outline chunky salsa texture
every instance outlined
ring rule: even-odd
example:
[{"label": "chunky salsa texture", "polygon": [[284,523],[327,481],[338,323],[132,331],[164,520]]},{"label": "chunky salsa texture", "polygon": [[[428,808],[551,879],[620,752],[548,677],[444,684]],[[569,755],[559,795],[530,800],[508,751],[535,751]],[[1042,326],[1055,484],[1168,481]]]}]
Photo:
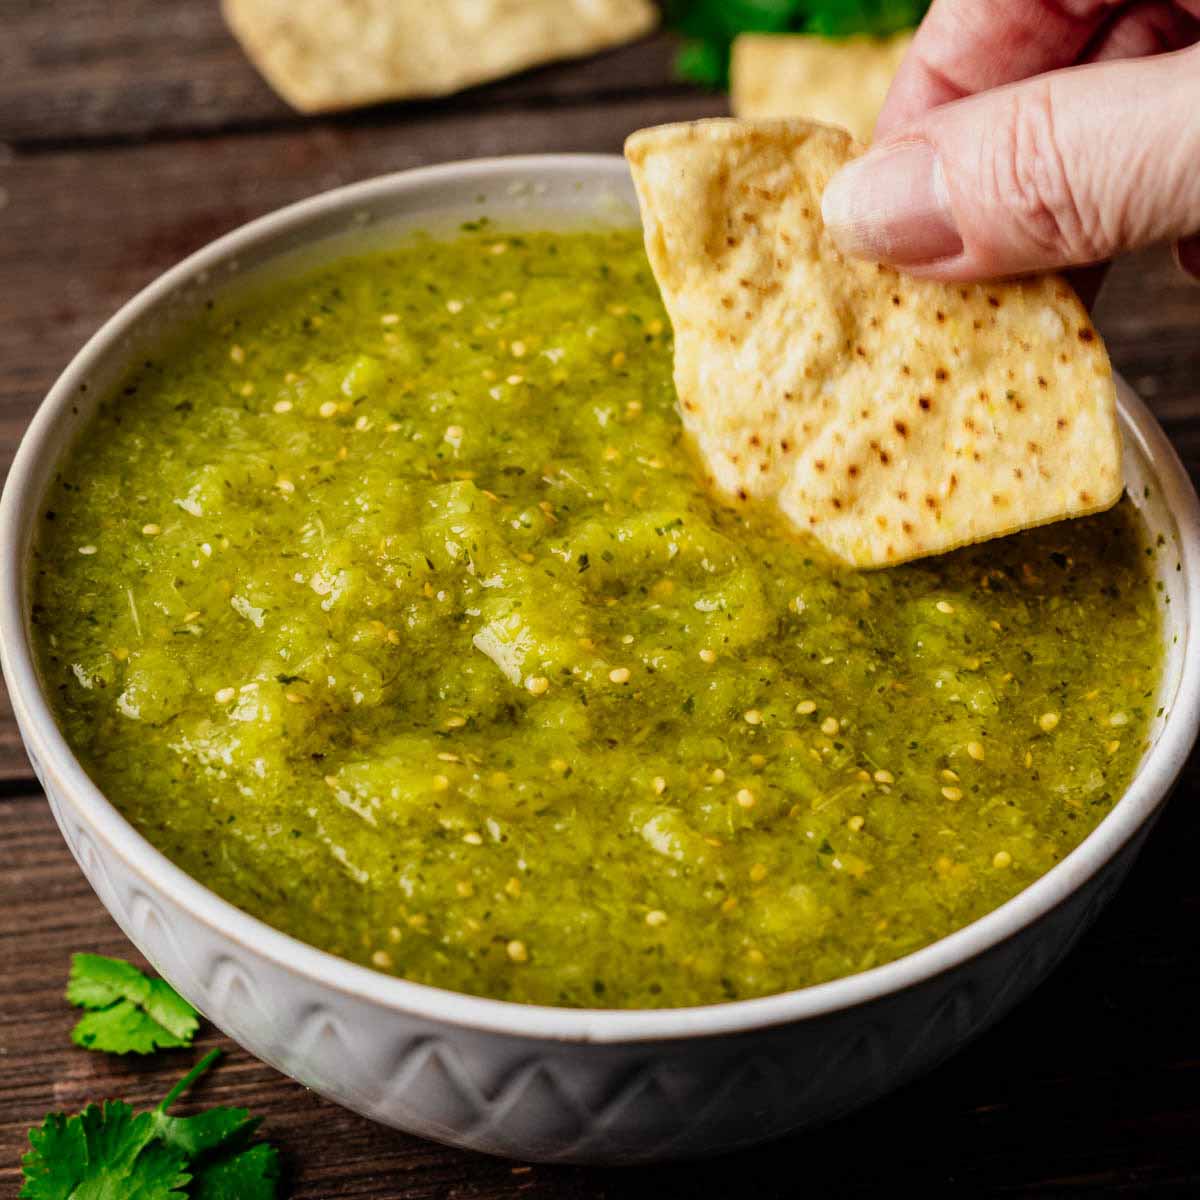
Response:
[{"label": "chunky salsa texture", "polygon": [[669,329],[635,231],[504,234],[485,226],[328,265],[215,308],[108,399],[53,483],[36,545],[33,616],[40,666],[65,734],[94,780],[153,844],[222,896],[283,930],[350,959],[423,983],[506,999],[566,1006],[686,1006],[758,996],[862,971],[925,945],[1001,904],[1063,857],[1112,808],[1144,750],[1160,672],[1160,625],[1147,554],[1132,505],[887,571],[857,573],[831,565],[760,512],[742,511],[704,489],[675,412]]}]

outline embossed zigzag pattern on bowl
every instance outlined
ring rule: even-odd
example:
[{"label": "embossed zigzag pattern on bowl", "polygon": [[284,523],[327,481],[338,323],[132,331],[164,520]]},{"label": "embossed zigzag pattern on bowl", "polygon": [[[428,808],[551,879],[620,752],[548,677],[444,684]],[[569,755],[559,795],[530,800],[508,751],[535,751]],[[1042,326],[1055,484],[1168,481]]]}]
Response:
[{"label": "embossed zigzag pattern on bowl", "polygon": [[1096,915],[1124,874],[1116,859],[1090,891],[1048,917],[1046,927],[908,996],[906,1006],[834,1015],[784,1031],[761,1031],[706,1047],[629,1047],[606,1054],[602,1048],[531,1041],[497,1054],[470,1042],[473,1034],[342,996],[330,1005],[327,988],[247,950],[239,954],[219,932],[201,924],[108,859],[72,811],[51,799],[71,849],[106,907],[155,966],[214,1021],[254,1053],[330,1098],[383,1122],[466,1147],[549,1161],[632,1161],[678,1157],[747,1145],[848,1110],[927,1068],[1001,1015],[1044,977]]}]

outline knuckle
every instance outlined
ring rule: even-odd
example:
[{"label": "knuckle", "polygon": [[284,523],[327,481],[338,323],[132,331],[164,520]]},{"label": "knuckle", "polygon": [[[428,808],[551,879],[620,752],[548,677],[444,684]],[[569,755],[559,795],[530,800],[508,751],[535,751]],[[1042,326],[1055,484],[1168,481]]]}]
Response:
[{"label": "knuckle", "polygon": [[986,189],[992,193],[986,199],[1012,222],[1020,239],[1041,257],[1069,262],[1085,262],[1105,257],[1107,240],[1100,216],[1091,200],[1056,127],[1053,94],[1047,85],[1016,89],[1010,94],[1007,111],[995,122],[983,174]]}]

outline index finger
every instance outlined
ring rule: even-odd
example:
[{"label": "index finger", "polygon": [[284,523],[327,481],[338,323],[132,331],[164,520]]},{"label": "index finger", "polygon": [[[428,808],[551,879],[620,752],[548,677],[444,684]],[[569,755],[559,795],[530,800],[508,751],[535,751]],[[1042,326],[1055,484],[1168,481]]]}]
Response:
[{"label": "index finger", "polygon": [[876,140],[935,106],[1076,62],[1094,36],[1124,0],[958,0],[935,0],[921,25],[891,87],[875,128]]}]

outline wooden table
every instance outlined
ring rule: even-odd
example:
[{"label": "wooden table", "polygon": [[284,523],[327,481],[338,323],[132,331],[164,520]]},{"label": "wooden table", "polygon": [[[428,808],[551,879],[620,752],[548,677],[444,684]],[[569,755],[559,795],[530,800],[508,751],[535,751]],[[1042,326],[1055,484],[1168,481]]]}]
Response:
[{"label": "wooden table", "polygon": [[[7,465],[35,405],[72,354],[109,314],[159,272],[215,236],[279,205],[364,176],[452,158],[539,151],[618,151],[627,132],[646,124],[722,112],[725,100],[670,82],[671,41],[665,34],[582,63],[550,67],[445,102],[390,106],[332,119],[301,120],[275,99],[242,58],[208,0],[0,0],[0,466]],[[991,1033],[928,1078],[828,1129],[710,1163],[624,1172],[517,1166],[386,1131],[317,1098],[208,1030],[201,1042],[227,1045],[225,1063],[198,1094],[205,1102],[242,1104],[266,1116],[265,1133],[282,1149],[295,1198],[610,1197],[861,1195],[1057,1196],[1200,1193],[1200,826],[1193,813],[1200,763],[1194,760],[1134,874],[1119,897],[1049,984]],[[52,823],[0,694],[0,1193],[15,1195],[26,1130],[51,1108],[75,1112],[90,1099],[119,1095],[142,1107],[152,1105],[191,1058],[184,1053],[131,1062],[74,1050],[67,1037],[74,1016],[61,998],[70,952],[82,949],[128,955],[131,949],[87,887]],[[1152,404],[1194,474],[1200,471],[1200,291],[1177,275],[1164,253],[1154,251],[1117,264],[1096,312],[1116,364]]]}]

